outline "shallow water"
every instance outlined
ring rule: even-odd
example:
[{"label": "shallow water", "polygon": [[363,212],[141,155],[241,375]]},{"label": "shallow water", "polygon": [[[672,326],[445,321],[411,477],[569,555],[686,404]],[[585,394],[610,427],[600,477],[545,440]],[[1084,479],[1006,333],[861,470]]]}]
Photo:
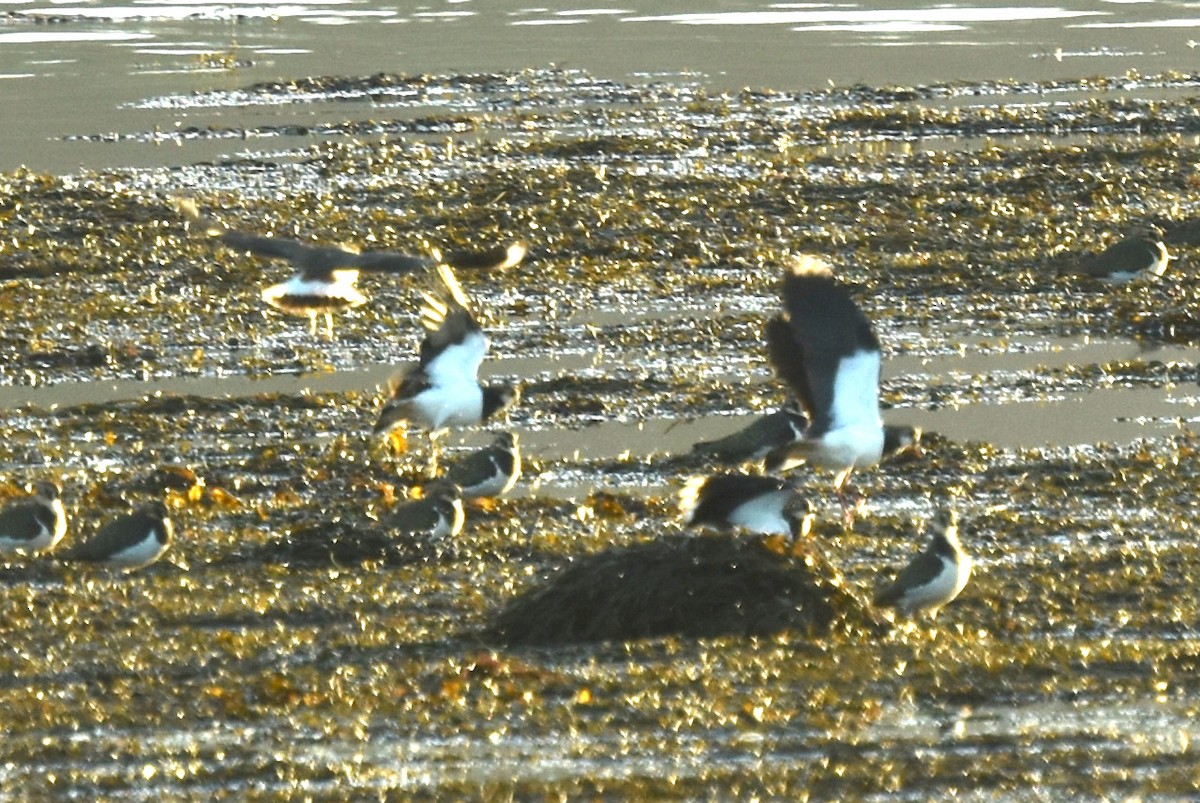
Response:
[{"label": "shallow water", "polygon": [[[821,88],[829,84],[908,85],[945,81],[1072,79],[1086,75],[1187,70],[1193,63],[1200,15],[1186,2],[1121,3],[1075,0],[1054,5],[979,2],[947,8],[929,3],[879,10],[868,4],[811,5],[752,2],[690,3],[665,15],[657,3],[636,2],[586,8],[560,3],[532,5],[511,0],[392,5],[357,0],[342,3],[210,4],[199,2],[65,4],[11,3],[0,34],[0,80],[6,103],[0,170],[22,165],[58,173],[83,167],[179,164],[279,142],[216,141],[178,135],[214,128],[252,130],[264,125],[313,125],[328,116],[420,114],[421,106],[397,109],[390,103],[318,103],[303,107],[143,108],[148,98],[241,88],[257,82],[310,76],[496,72],[557,64],[619,81],[689,81],[717,90],[767,87],[786,91]],[[112,141],[130,131],[157,131],[158,144]],[[88,143],[63,141],[73,135],[102,135],[107,141]]]}]

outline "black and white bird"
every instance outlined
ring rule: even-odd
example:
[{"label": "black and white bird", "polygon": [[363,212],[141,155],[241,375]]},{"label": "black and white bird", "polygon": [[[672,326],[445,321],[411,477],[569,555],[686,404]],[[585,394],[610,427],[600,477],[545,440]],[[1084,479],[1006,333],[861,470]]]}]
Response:
[{"label": "black and white bird", "polygon": [[742,529],[765,535],[784,535],[794,539],[802,535],[811,525],[811,508],[791,483],[769,476],[733,474],[717,474],[689,479],[679,494],[679,507],[685,524],[689,526],[706,527],[720,531]]},{"label": "black and white bird", "polygon": [[770,452],[780,447],[789,445],[802,437],[808,425],[808,419],[802,410],[789,405],[759,417],[741,429],[718,439],[697,442],[692,446],[691,454],[710,458],[722,464],[738,464],[762,459]]},{"label": "black and white bird", "polygon": [[429,429],[432,438],[449,427],[478,425],[516,399],[518,389],[509,385],[482,385],[477,377],[488,348],[488,339],[470,311],[470,303],[449,266],[440,263],[436,268],[447,291],[444,300],[425,293],[421,316],[427,333],[420,346],[418,364],[392,378],[390,392],[374,427],[375,434],[388,433],[409,421]]},{"label": "black and white bird", "polygon": [[1059,270],[1061,274],[1081,276],[1112,283],[1125,283],[1141,275],[1160,277],[1166,271],[1171,257],[1162,239],[1161,233],[1156,230],[1149,230],[1124,238],[1101,252],[1076,258]]},{"label": "black and white bird", "polygon": [[782,288],[783,312],[767,321],[765,332],[771,364],[806,412],[809,422],[802,438],[773,452],[767,459],[768,468],[798,459],[837,471],[835,487],[849,527],[853,513],[846,503],[844,489],[854,468],[875,465],[884,454],[885,434],[880,411],[880,344],[867,317],[833,275],[828,265],[816,257],[800,256],[785,274]]},{"label": "black and white bird", "polygon": [[466,271],[497,271],[509,269],[521,263],[528,253],[528,244],[523,241],[515,241],[506,245],[502,244],[474,249],[462,249],[443,252],[440,248],[432,245],[429,249],[436,262],[446,264],[455,270]]},{"label": "black and white bird", "polygon": [[501,496],[513,488],[521,474],[521,459],[517,433],[504,432],[497,436],[489,446],[470,453],[448,464],[444,478],[461,487],[463,496],[470,499]]},{"label": "black and white bird", "polygon": [[451,481],[439,480],[426,484],[422,498],[399,504],[381,518],[381,523],[394,534],[413,539],[433,542],[455,536],[463,529],[465,518],[461,489]]},{"label": "black and white bird", "polygon": [[165,505],[161,502],[152,502],[134,512],[117,518],[105,525],[88,540],[78,545],[63,555],[64,559],[98,564],[128,571],[148,566],[158,560],[169,548],[174,534],[174,528]]},{"label": "black and white bird", "polygon": [[58,544],[66,532],[67,520],[59,486],[52,481],[38,481],[31,485],[32,497],[12,505],[0,512],[0,553],[33,554],[51,549]]},{"label": "black and white bird", "polygon": [[968,583],[972,568],[972,561],[962,548],[959,540],[956,514],[952,510],[938,516],[934,523],[934,532],[926,548],[903,569],[895,581],[879,590],[874,599],[875,607],[894,608],[905,615],[927,611],[934,617],[940,608],[956,598]]},{"label": "black and white bird", "polygon": [[383,250],[362,251],[347,245],[309,245],[293,239],[252,234],[228,228],[219,222],[203,217],[190,198],[177,201],[177,206],[189,220],[189,225],[199,228],[209,236],[218,237],[225,246],[259,256],[287,260],[297,271],[286,281],[269,286],[262,291],[262,298],[269,305],[286,313],[309,317],[311,334],[316,335],[318,315],[325,318],[327,338],[333,336],[332,313],[363,305],[368,299],[357,287],[358,274],[363,271],[397,275],[410,274],[431,268],[435,261],[428,257]]}]

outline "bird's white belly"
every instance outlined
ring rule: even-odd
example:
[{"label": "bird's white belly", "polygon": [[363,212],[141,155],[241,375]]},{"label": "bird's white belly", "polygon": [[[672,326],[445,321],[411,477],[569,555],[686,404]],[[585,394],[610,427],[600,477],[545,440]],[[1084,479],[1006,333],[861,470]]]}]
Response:
[{"label": "bird's white belly", "polygon": [[756,498],[739,506],[729,516],[729,524],[750,530],[754,532],[767,535],[771,534],[790,535],[791,531],[789,524],[782,514],[782,508],[784,503],[783,494],[770,493]]},{"label": "bird's white belly", "polygon": [[883,454],[884,434],[881,424],[877,423],[871,426],[847,426],[832,430],[823,435],[821,448],[813,451],[809,456],[810,460],[826,468],[839,469],[867,467],[879,462]]},{"label": "bird's white belly", "polygon": [[969,578],[971,570],[971,562],[969,557],[963,556],[958,565],[948,558],[942,557],[943,569],[930,583],[910,589],[903,597],[903,607],[908,611],[922,609],[939,608],[953,600],[964,588]]},{"label": "bird's white belly", "polygon": [[482,390],[477,383],[462,383],[448,386],[436,386],[417,395],[414,400],[414,408],[421,423],[431,429],[439,429],[450,426],[461,426],[478,424],[482,417],[483,403]]},{"label": "bird's white belly", "polygon": [[268,287],[262,291],[262,297],[268,304],[287,311],[294,311],[299,308],[308,306],[351,307],[363,304],[367,299],[355,286],[353,280],[343,279],[335,273],[335,281],[325,282],[308,280],[295,276],[284,282]]},{"label": "bird's white belly", "polygon": [[111,565],[124,568],[136,568],[147,565],[157,560],[165,550],[166,546],[151,535],[149,535],[141,541],[123,550],[113,553],[105,562]]}]

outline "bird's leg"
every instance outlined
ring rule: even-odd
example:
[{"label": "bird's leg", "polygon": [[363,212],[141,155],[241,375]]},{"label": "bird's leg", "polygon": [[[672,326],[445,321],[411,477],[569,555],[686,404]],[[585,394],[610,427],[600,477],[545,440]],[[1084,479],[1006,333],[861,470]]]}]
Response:
[{"label": "bird's leg", "polygon": [[317,315],[316,311],[310,310],[308,314],[310,326],[310,337],[315,337],[317,333]]},{"label": "bird's leg", "polygon": [[334,339],[333,316],[332,312],[324,312],[326,327],[326,339],[331,341]]},{"label": "bird's leg", "polygon": [[439,460],[441,448],[439,441],[443,435],[449,434],[447,427],[430,432],[429,436],[430,442],[430,452],[429,461],[427,469],[428,473],[431,478],[437,477],[439,469]]},{"label": "bird's leg", "polygon": [[841,472],[835,480],[835,491],[842,510],[843,527],[847,531],[853,530],[857,510],[861,497],[855,499],[853,503],[848,502],[846,489],[851,488],[849,479],[853,466]]}]

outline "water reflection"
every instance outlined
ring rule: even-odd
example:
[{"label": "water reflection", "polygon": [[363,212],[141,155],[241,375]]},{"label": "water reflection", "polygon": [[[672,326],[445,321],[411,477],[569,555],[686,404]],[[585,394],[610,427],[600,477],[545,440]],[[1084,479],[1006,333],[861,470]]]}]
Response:
[{"label": "water reflection", "polygon": [[[1177,68],[1192,56],[1188,29],[1198,25],[1177,3],[1113,4],[1081,0],[1048,6],[979,2],[957,7],[927,2],[908,9],[878,9],[864,2],[821,6],[752,2],[693,2],[677,13],[663,14],[661,5],[642,0],[608,8],[575,8],[567,4],[529,4],[507,0],[405,9],[369,0],[274,3],[185,1],[177,2],[13,6],[0,37],[0,75],[6,76],[5,150],[0,155],[0,170],[23,165],[55,172],[109,165],[149,166],[208,159],[235,149],[220,143],[189,143],[185,151],[61,141],[66,136],[245,123],[246,112],[237,108],[169,113],[137,106],[144,98],[244,87],[256,82],[322,75],[368,75],[383,71],[414,74],[510,71],[559,63],[616,81],[682,75],[720,91],[754,87],[797,90],[852,83],[913,85],[948,80],[1063,80],[1099,71],[1117,74],[1133,68],[1148,75]],[[311,111],[278,110],[279,123],[314,121]],[[63,44],[74,44],[69,62],[60,59]],[[52,29],[34,22],[54,20]]]},{"label": "water reflection", "polygon": [[[947,404],[934,409],[910,406],[885,411],[885,420],[918,426],[957,441],[982,441],[1008,448],[1079,445],[1100,442],[1122,443],[1171,433],[1200,419],[1200,389],[1193,383],[1175,384],[1173,375],[1195,375],[1192,367],[1200,355],[1193,347],[1164,347],[1147,354],[1136,343],[1082,341],[1073,339],[1008,342],[1001,347],[966,338],[960,351],[929,356],[895,355],[885,360],[884,384],[898,380],[916,386],[966,385],[983,377],[995,387],[981,403]],[[248,398],[264,394],[298,395],[303,394],[373,393],[384,387],[397,366],[388,363],[313,374],[277,373],[256,378],[242,375],[186,377],[150,380],[68,381],[40,387],[0,386],[0,410],[29,406],[46,409],[130,401],[160,394],[222,399]],[[739,408],[736,394],[732,396],[729,414],[689,418],[635,416],[627,413],[577,421],[575,429],[541,429],[535,422],[521,429],[528,449],[546,459],[614,459],[629,452],[637,456],[685,453],[695,441],[719,438],[748,424],[756,415]],[[1157,360],[1163,367],[1153,386],[1112,386],[1029,394],[1025,379],[1072,366],[1120,363],[1137,358]],[[621,351],[490,359],[483,372],[488,376],[533,381],[540,377],[577,376],[587,372],[615,375],[637,357]],[[479,444],[488,439],[484,435],[461,438],[462,443]],[[724,380],[735,386],[744,380],[730,376]]]}]

